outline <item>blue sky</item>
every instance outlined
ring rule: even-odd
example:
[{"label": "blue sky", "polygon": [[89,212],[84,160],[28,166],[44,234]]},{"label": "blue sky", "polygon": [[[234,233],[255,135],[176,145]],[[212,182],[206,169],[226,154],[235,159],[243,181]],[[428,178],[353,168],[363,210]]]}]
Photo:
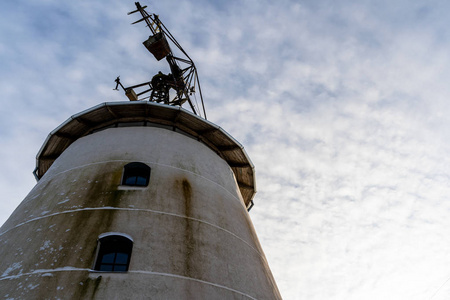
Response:
[{"label": "blue sky", "polygon": [[[450,292],[450,184],[449,133],[450,59],[449,4],[444,1],[411,2],[407,1],[225,1],[169,1],[148,2],[149,11],[157,13],[195,62],[200,76],[209,120],[221,126],[243,144],[256,167],[258,193],[251,216],[283,297],[287,299],[448,299]],[[35,156],[48,133],[73,114],[103,102],[126,100],[123,94],[112,90],[117,75],[127,85],[145,81],[166,65],[156,62],[140,43],[149,35],[143,24],[130,25],[136,18],[125,14],[134,9],[134,1],[84,1],[28,0],[3,3],[0,13],[0,89],[2,93],[0,111],[1,168],[0,185],[3,195],[0,205],[0,222],[4,221],[35,184],[31,171],[35,168]]]}]

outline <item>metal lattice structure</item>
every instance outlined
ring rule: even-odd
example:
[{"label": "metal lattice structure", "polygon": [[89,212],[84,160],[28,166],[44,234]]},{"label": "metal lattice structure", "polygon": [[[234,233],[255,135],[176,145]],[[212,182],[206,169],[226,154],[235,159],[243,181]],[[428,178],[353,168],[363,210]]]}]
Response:
[{"label": "metal lattice structure", "polygon": [[[118,76],[116,80],[116,90],[121,85],[130,101],[144,100],[171,105],[180,106],[187,102],[193,113],[206,119],[206,113],[200,84],[195,64],[189,56],[162,22],[156,14],[150,14],[144,9],[148,6],[141,6],[139,2],[135,3],[137,9],[127,14],[129,15],[139,12],[142,18],[131,24],[135,24],[144,21],[152,33],[147,40],[143,42],[148,51],[159,61],[165,58],[169,65],[171,73],[165,74],[158,72],[150,81],[126,87],[123,86]],[[175,46],[181,53],[183,57],[175,56],[172,51],[171,45]],[[198,93],[201,103],[197,103],[196,93]],[[171,89],[173,91],[171,97]]]}]

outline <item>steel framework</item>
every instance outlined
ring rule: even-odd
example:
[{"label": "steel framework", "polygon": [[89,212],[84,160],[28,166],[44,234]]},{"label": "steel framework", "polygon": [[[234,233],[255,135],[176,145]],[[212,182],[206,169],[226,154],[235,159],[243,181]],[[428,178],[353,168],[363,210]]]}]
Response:
[{"label": "steel framework", "polygon": [[[193,113],[206,119],[206,113],[200,84],[196,67],[193,61],[162,22],[156,14],[150,14],[144,9],[148,6],[141,6],[139,2],[135,2],[136,10],[128,13],[128,15],[139,12],[142,18],[132,23],[135,24],[144,21],[152,34],[143,44],[154,56],[158,61],[165,58],[169,65],[171,73],[165,74],[158,72],[150,81],[126,87],[123,86],[118,76],[116,79],[116,91],[119,86],[123,88],[128,98],[132,101],[149,99],[149,101],[180,106],[186,102],[188,103]],[[183,57],[176,57],[171,50],[170,43],[179,49]],[[200,104],[198,104],[195,95],[197,91],[200,98]],[[172,89],[175,91],[175,95],[171,100],[170,91]],[[135,89],[142,89],[136,93]]]}]

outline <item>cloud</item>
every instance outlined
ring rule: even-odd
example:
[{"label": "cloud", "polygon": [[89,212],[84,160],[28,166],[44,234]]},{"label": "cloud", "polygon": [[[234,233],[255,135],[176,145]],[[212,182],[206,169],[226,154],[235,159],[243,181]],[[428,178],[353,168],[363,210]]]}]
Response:
[{"label": "cloud", "polygon": [[[449,242],[446,237],[449,226],[449,137],[449,85],[449,37],[445,3],[374,2],[252,1],[219,3],[213,2],[168,2],[152,6],[196,63],[203,89],[209,119],[225,129],[244,145],[256,168],[258,190],[251,216],[284,299],[443,299],[448,293]],[[20,1],[17,5],[5,4],[0,24],[0,88],[3,92],[0,124],[2,141],[0,186],[4,192],[0,217],[4,220],[33,185],[34,157],[48,133],[69,116],[101,102],[125,99],[123,95],[112,91],[115,77],[120,75],[125,85],[148,80],[152,74],[166,67],[164,62],[155,62],[141,44],[149,32],[141,25],[128,25],[136,19],[126,15],[132,4],[113,1],[106,4],[99,2]]]}]

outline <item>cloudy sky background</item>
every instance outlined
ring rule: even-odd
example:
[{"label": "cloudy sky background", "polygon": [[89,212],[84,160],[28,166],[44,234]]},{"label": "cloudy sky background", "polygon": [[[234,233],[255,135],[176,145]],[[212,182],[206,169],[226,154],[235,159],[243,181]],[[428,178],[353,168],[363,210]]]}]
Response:
[{"label": "cloudy sky background", "polygon": [[[281,293],[285,299],[448,299],[450,295],[450,144],[450,23],[448,16],[450,5],[447,1],[284,1],[248,0],[242,1],[140,1],[157,13],[195,62],[200,76],[209,120],[221,126],[243,144],[256,167],[258,191],[251,216]],[[127,100],[123,93],[114,91],[114,80],[119,74],[125,86],[147,81],[159,70],[167,72],[166,63],[156,61],[140,43],[150,34],[143,24],[130,25],[137,17],[125,14],[134,9],[134,1],[104,1],[19,0],[3,2],[0,12],[0,154],[1,224],[34,186],[35,156],[49,132],[72,115],[102,102]]]}]

